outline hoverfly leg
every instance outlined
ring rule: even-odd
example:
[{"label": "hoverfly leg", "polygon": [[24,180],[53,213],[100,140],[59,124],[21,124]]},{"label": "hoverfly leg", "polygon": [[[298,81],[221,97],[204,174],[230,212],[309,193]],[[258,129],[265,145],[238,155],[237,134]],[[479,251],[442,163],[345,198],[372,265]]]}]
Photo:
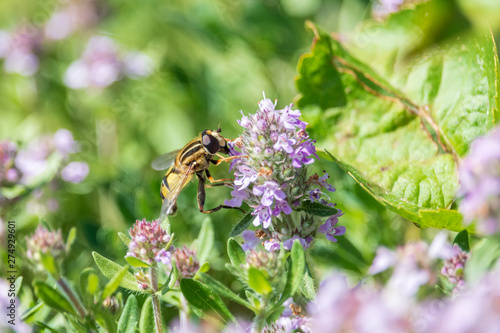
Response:
[{"label": "hoverfly leg", "polygon": [[[223,162],[227,162],[237,158],[246,158],[249,156],[245,155],[243,156],[237,155],[239,156],[233,156],[220,158],[220,159],[216,161],[212,160],[212,164],[213,162],[216,166]],[[218,153],[217,155],[219,156]]]},{"label": "hoverfly leg", "polygon": [[[205,171],[208,180],[214,185],[207,185],[207,187],[212,187],[217,186],[228,185],[232,186],[233,185],[234,179],[219,179],[217,180],[213,179],[213,178],[208,170],[207,168]],[[213,184],[214,183],[219,183],[217,184]]]},{"label": "hoverfly leg", "polygon": [[199,211],[202,213],[207,214],[215,212],[223,208],[232,209],[237,209],[245,213],[241,208],[224,205],[219,205],[219,206],[209,210],[204,211],[205,195],[205,182],[203,176],[199,174],[197,174],[197,175],[199,179],[198,191],[198,195],[197,195]]}]

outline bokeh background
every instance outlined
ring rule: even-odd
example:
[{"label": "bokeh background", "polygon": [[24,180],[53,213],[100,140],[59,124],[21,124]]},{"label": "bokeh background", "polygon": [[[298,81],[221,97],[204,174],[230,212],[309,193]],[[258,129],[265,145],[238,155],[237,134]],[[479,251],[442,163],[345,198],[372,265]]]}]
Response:
[{"label": "bokeh background", "polygon": [[[388,74],[407,59],[452,37],[471,31],[491,28],[497,39],[500,26],[500,2],[493,0],[432,0],[421,11],[389,21],[388,13],[414,7],[424,1],[304,0],[137,1],[127,0],[18,0],[0,2],[0,140],[11,140],[24,154],[24,173],[34,175],[31,179],[16,175],[1,179],[0,205],[2,222],[15,219],[17,225],[19,269],[25,279],[20,301],[27,307],[34,301],[30,286],[34,276],[21,259],[25,238],[41,221],[66,233],[73,227],[77,227],[77,239],[65,266],[68,279],[76,279],[84,267],[93,267],[92,250],[124,263],[125,248],[116,233],[125,232],[135,220],[157,218],[160,208],[159,187],[163,173],[151,169],[150,162],[157,156],[181,147],[204,129],[216,129],[220,122],[225,137],[233,138],[239,135],[240,110],[247,114],[255,111],[264,91],[281,108],[293,101],[296,94],[294,80],[299,56],[308,51],[313,37],[303,25],[309,19],[326,31],[335,33],[350,51],[382,74]],[[321,161],[313,168],[328,171],[337,190],[333,197],[345,214],[341,220],[348,230],[346,236],[358,249],[363,257],[353,256],[347,245],[318,241],[311,250],[319,268],[325,271],[334,267],[344,269],[350,274],[362,276],[371,262],[378,244],[392,247],[405,241],[430,236],[435,230],[422,230],[382,207],[332,162]],[[215,249],[210,263],[212,274],[238,291],[239,285],[225,270],[225,246],[230,230],[242,216],[240,212],[223,210],[209,216],[199,213],[196,204],[196,185],[193,181],[178,197],[179,212],[170,219],[178,246],[195,239],[205,219],[211,218],[216,232]],[[206,209],[214,207],[230,197],[228,188],[208,188]],[[72,147],[61,158],[50,158],[58,142]],[[212,170],[215,179],[227,177],[228,166],[222,165]],[[76,144],[69,144],[71,138],[62,129],[69,129]],[[71,168],[64,171],[70,162],[81,162]]]}]

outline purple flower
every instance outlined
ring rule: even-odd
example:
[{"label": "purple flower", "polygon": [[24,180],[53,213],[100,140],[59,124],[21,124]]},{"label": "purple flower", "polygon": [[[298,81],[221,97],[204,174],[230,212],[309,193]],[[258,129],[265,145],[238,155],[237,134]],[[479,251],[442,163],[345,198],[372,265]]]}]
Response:
[{"label": "purple flower", "polygon": [[457,244],[453,244],[452,253],[449,258],[445,260],[444,264],[441,270],[441,274],[445,276],[454,286],[453,292],[457,293],[463,289],[465,285],[464,276],[464,271],[466,263],[469,258],[469,254],[461,249]]},{"label": "purple flower", "polygon": [[260,242],[260,238],[256,237],[254,232],[250,230],[245,230],[242,232],[242,236],[245,242],[242,245],[243,251],[247,251],[256,247],[255,246],[259,244]]},{"label": "purple flower", "polygon": [[118,46],[111,38],[104,36],[95,36],[90,39],[84,52],[81,58],[73,62],[68,68],[64,76],[64,82],[69,88],[76,89],[84,89],[89,87],[104,88],[121,79],[124,75],[128,75],[133,78],[149,75],[152,71],[152,61],[146,56],[140,53],[135,52],[128,55],[128,59],[123,60],[119,53]]},{"label": "purple flower", "polygon": [[264,247],[267,251],[272,252],[279,250],[281,247],[280,242],[279,242],[275,239],[269,239],[264,242]]},{"label": "purple flower", "polygon": [[324,233],[327,239],[333,242],[337,241],[335,237],[333,236],[340,236],[344,234],[345,234],[346,228],[343,226],[336,226],[338,222],[338,217],[342,216],[344,214],[339,210],[337,214],[329,217],[325,222],[325,223],[318,228],[318,232]]},{"label": "purple flower", "polygon": [[129,235],[131,236],[131,240],[129,244],[129,250],[126,257],[134,257],[150,265],[158,262],[168,261],[168,255],[163,252],[166,251],[173,251],[173,247],[165,248],[170,244],[171,236],[162,229],[159,220],[154,220],[149,222],[144,219],[142,220],[137,220],[133,226],[129,231]]},{"label": "purple flower", "polygon": [[293,161],[293,166],[297,168],[301,168],[303,164],[306,165],[310,164],[314,162],[314,158],[309,158],[309,156],[313,155],[317,157],[318,159],[320,158],[316,155],[316,151],[314,145],[313,145],[311,140],[307,140],[299,145],[296,149],[292,152],[291,157]]},{"label": "purple flower", "polygon": [[272,181],[267,181],[262,185],[253,187],[253,194],[257,196],[261,196],[261,203],[265,206],[270,207],[273,203],[275,199],[280,201],[285,200],[286,196],[282,190],[281,192],[280,186],[276,182]]},{"label": "purple flower", "polygon": [[306,242],[308,241],[296,235],[291,238],[283,242],[283,248],[287,250],[289,250],[292,248],[294,240],[299,240],[300,243],[304,249],[306,249],[310,246],[310,242]]},{"label": "purple flower", "polygon": [[39,60],[36,54],[38,53],[40,46],[42,36],[38,30],[32,26],[25,25],[10,33],[4,32],[0,32],[0,58],[4,58],[4,68],[7,73],[17,73],[24,76],[31,76],[35,74],[39,67]]},{"label": "purple flower", "polygon": [[64,157],[65,157],[70,153],[74,153],[76,149],[76,142],[74,141],[72,133],[69,130],[65,129],[60,129],[55,133],[53,138],[55,146],[58,152]]},{"label": "purple flower", "polygon": [[467,224],[477,220],[477,229],[480,233],[489,235],[494,234],[500,231],[500,127],[497,127],[487,135],[476,139],[471,145],[468,156],[464,158],[461,166],[459,170],[461,187],[459,194],[464,197],[459,207]]},{"label": "purple flower", "polygon": [[155,256],[155,258],[154,258],[156,262],[161,263],[168,266],[169,265],[171,265],[171,261],[172,253],[169,251],[164,250],[166,249],[161,249]]},{"label": "purple flower", "polygon": [[73,183],[79,183],[83,181],[85,179],[89,172],[89,168],[86,162],[71,162],[62,170],[61,175],[62,179],[65,181]]},{"label": "purple flower", "polygon": [[77,30],[89,28],[97,22],[97,15],[93,1],[89,0],[80,0],[72,2],[59,11],[54,12],[47,22],[45,23],[44,32],[44,37],[50,40],[61,40],[68,37]]},{"label": "purple flower", "polygon": [[[259,103],[259,110],[255,113],[247,116],[242,113],[242,118],[238,122],[243,129],[243,134],[229,144],[231,155],[239,157],[232,162],[229,170],[234,170],[235,178],[232,194],[233,199],[225,202],[228,205],[240,207],[243,202],[249,205],[253,210],[252,214],[255,218],[252,224],[267,229],[262,240],[267,249],[278,249],[276,242],[286,244],[285,249],[296,239],[301,239],[305,249],[311,243],[321,221],[310,214],[294,216],[293,210],[310,197],[314,201],[330,206],[335,205],[323,198],[323,190],[334,192],[334,187],[327,183],[328,173],[321,177],[314,175],[309,177],[307,168],[301,166],[313,163],[317,156],[314,141],[310,139],[305,129],[307,124],[299,119],[301,114],[290,105],[281,110],[276,110],[276,103],[264,97]],[[332,233],[340,234],[342,227],[337,227]]]}]

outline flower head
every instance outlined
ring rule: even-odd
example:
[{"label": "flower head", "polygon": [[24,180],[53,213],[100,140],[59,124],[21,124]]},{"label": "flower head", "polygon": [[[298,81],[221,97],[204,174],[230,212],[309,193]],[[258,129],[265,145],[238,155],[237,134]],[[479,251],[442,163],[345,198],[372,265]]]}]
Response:
[{"label": "flower head", "polygon": [[144,219],[142,220],[137,220],[133,227],[128,231],[132,239],[129,244],[129,251],[125,257],[134,257],[148,264],[154,264],[157,262],[168,262],[166,258],[170,256],[165,253],[165,251],[173,251],[173,249],[169,246],[171,237],[166,231],[162,229],[159,220],[154,220],[149,222]]},{"label": "flower head", "polygon": [[441,274],[448,278],[449,282],[454,285],[453,291],[456,293],[463,289],[465,285],[464,276],[464,271],[466,263],[469,258],[469,254],[461,249],[457,244],[453,244],[452,253],[445,261],[443,266],[441,270]]},{"label": "flower head", "polygon": [[485,234],[493,234],[500,231],[500,127],[496,127],[490,134],[476,139],[471,145],[469,155],[463,160],[460,170],[460,178],[461,188],[460,192],[463,197],[460,207],[466,222],[471,223],[476,219],[478,232]]},{"label": "flower head", "polygon": [[200,267],[199,261],[197,259],[196,255],[196,251],[190,249],[185,245],[181,248],[177,248],[173,254],[172,257],[175,261],[177,267],[182,278],[192,278],[196,274]]},{"label": "flower head", "polygon": [[50,231],[43,226],[39,225],[32,236],[26,237],[27,247],[27,256],[36,266],[37,270],[43,270],[44,266],[42,260],[42,254],[49,254],[56,262],[61,262],[66,253],[66,247],[63,241],[60,228],[56,231]]},{"label": "flower head", "polygon": [[[242,136],[229,144],[231,155],[241,157],[234,160],[231,166],[235,176],[234,187],[232,193],[233,199],[227,200],[224,204],[239,208],[245,201],[253,210],[253,225],[261,227],[264,231],[260,238],[267,250],[274,251],[280,248],[289,249],[296,239],[307,249],[318,231],[326,234],[329,240],[336,241],[335,236],[341,236],[346,228],[336,225],[341,212],[331,216],[319,230],[318,226],[323,223],[319,218],[307,213],[300,214],[293,211],[306,200],[333,207],[326,192],[335,192],[334,187],[327,183],[328,173],[321,177],[316,174],[309,177],[307,167],[318,157],[314,143],[305,130],[307,124],[300,119],[301,111],[293,109],[292,103],[281,110],[276,109],[276,104],[265,98],[258,103],[260,109],[255,113],[247,116],[242,113],[242,118],[238,122],[243,129]],[[258,242],[249,242],[249,234],[245,234],[246,247],[254,247]]]}]

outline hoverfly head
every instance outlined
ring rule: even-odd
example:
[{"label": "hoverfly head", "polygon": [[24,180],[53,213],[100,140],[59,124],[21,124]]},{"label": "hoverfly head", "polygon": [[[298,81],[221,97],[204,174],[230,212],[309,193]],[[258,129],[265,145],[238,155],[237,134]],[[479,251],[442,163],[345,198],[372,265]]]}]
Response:
[{"label": "hoverfly head", "polygon": [[201,139],[203,145],[205,149],[208,153],[212,155],[216,154],[219,150],[221,145],[220,142],[218,133],[215,131],[206,130],[202,132]]}]

